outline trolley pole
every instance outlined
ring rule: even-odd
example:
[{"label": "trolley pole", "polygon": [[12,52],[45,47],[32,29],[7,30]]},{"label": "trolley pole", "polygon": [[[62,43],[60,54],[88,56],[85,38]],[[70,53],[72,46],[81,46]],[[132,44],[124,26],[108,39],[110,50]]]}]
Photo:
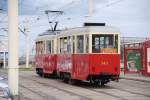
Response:
[{"label": "trolley pole", "polygon": [[8,67],[8,84],[11,94],[12,92],[13,100],[19,100],[18,91],[18,41],[19,43],[18,38],[18,0],[8,0],[8,37],[9,41],[8,42],[9,46],[7,47],[9,47],[8,52],[9,50]]}]

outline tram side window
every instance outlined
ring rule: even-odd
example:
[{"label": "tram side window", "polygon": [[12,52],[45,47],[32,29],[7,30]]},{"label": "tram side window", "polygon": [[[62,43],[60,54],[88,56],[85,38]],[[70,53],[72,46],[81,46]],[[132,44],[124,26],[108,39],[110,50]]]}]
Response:
[{"label": "tram side window", "polygon": [[61,38],[60,41],[60,53],[67,53],[67,37],[63,38]]},{"label": "tram side window", "polygon": [[90,52],[89,51],[89,35],[85,35],[85,41],[86,49],[86,53]]},{"label": "tram side window", "polygon": [[45,45],[44,47],[44,43],[45,42],[41,41],[40,46],[40,54],[44,54],[44,49]]},{"label": "tram side window", "polygon": [[73,38],[73,53],[75,53],[75,36],[71,37]]},{"label": "tram side window", "polygon": [[77,37],[77,53],[84,53],[84,36],[82,35],[78,36]]},{"label": "tram side window", "polygon": [[115,48],[117,48],[117,53],[118,51],[118,35],[115,35]]},{"label": "tram side window", "polygon": [[67,53],[71,53],[71,49],[72,45],[71,47],[72,41],[70,36],[68,37],[67,46]]},{"label": "tram side window", "polygon": [[[116,45],[117,41],[118,43],[117,38],[114,38],[114,35],[112,34],[108,35],[93,35],[92,38],[92,52],[95,53],[117,53],[118,46],[117,48]],[[113,40],[115,39],[115,41]]]},{"label": "tram side window", "polygon": [[63,51],[63,38],[60,38],[60,53],[64,52]]},{"label": "tram side window", "polygon": [[63,52],[66,53],[67,53],[67,37],[65,37],[63,43]]},{"label": "tram side window", "polygon": [[39,51],[38,42],[36,42],[36,53],[37,55]]},{"label": "tram side window", "polygon": [[36,54],[43,54],[44,52],[44,45],[43,41],[38,41],[40,42],[36,42]]},{"label": "tram side window", "polygon": [[46,53],[49,53],[47,54],[51,53],[51,42],[52,41],[48,40],[46,42]]},{"label": "tram side window", "polygon": [[54,53],[54,40],[52,40],[51,43],[51,51],[52,49],[51,53]]}]

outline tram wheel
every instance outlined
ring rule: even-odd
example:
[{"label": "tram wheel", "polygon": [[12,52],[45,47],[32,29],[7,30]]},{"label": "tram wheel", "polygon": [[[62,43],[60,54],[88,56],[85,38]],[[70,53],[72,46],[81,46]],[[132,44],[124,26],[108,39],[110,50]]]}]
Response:
[{"label": "tram wheel", "polygon": [[39,71],[39,76],[42,77],[44,76],[43,70],[41,68]]},{"label": "tram wheel", "polygon": [[69,79],[68,84],[73,85],[79,83],[79,81],[74,79]]},{"label": "tram wheel", "polygon": [[69,79],[65,78],[64,77],[63,82],[68,83],[69,81]]},{"label": "tram wheel", "polygon": [[101,86],[104,86],[105,84],[104,80],[103,82],[102,80],[100,83]]},{"label": "tram wheel", "polygon": [[100,85],[101,81],[99,79],[95,79],[97,80],[94,80],[94,84],[96,85]]}]

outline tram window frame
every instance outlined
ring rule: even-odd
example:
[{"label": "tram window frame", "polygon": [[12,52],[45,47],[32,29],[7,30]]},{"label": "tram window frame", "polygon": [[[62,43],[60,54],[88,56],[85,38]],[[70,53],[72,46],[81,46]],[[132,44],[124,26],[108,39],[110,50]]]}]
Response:
[{"label": "tram window frame", "polygon": [[64,48],[63,43],[64,39],[62,38],[61,37],[59,43],[60,41],[60,53],[63,53],[64,50],[62,49]]},{"label": "tram window frame", "polygon": [[85,36],[85,53],[89,53],[89,35],[87,33]]},{"label": "tram window frame", "polygon": [[52,50],[51,52],[52,45],[51,44],[51,40],[46,40],[46,54],[51,54]]},{"label": "tram window frame", "polygon": [[[118,52],[118,46],[115,45],[119,45],[118,44],[118,40],[116,41],[116,39],[117,39],[119,38],[116,38],[117,37],[113,35],[115,34],[93,34],[92,37],[92,53],[105,53],[101,51],[103,50],[101,49],[106,49],[104,50],[108,49],[106,50],[111,49],[108,51],[112,50],[111,53],[113,52],[119,53]],[[111,52],[104,52],[106,53],[110,53]],[[97,36],[97,40],[96,38]],[[117,42],[117,44],[115,43]],[[97,50],[96,48],[97,46]],[[117,36],[118,37],[118,34]]]},{"label": "tram window frame", "polygon": [[44,54],[44,49],[45,51],[44,46],[45,46],[44,41],[37,41],[36,44],[37,52],[35,53],[39,55],[40,54]]},{"label": "tram window frame", "polygon": [[54,40],[51,40],[51,52],[53,55],[54,51]]},{"label": "tram window frame", "polygon": [[63,44],[63,52],[66,53],[67,53],[67,40],[68,42],[67,37],[64,37]]},{"label": "tram window frame", "polygon": [[67,53],[72,53],[72,38],[73,37],[69,36],[67,38]]},{"label": "tram window frame", "polygon": [[119,47],[118,49],[119,42],[118,44],[119,38],[118,40],[119,37],[118,36],[120,35],[116,34],[115,34],[115,48],[117,48],[117,54],[118,52]]},{"label": "tram window frame", "polygon": [[[77,48],[77,53],[84,53],[84,42],[85,38],[84,40],[84,35],[77,35],[77,39],[76,44],[77,42],[77,47],[76,50]],[[80,38],[80,42],[79,40]],[[82,43],[81,41],[82,39]],[[82,37],[82,38],[81,39],[81,37]],[[79,44],[80,44],[80,45],[79,46]],[[81,49],[81,47],[82,47],[82,48]]]},{"label": "tram window frame", "polygon": [[75,53],[75,36],[72,36],[72,52]]},{"label": "tram window frame", "polygon": [[67,37],[62,37],[64,38],[60,38],[60,53],[67,53]]},{"label": "tram window frame", "polygon": [[37,41],[36,44],[36,54],[39,54],[39,46]]},{"label": "tram window frame", "polygon": [[40,46],[41,52],[40,54],[44,54],[45,48],[45,44],[43,40],[41,43],[41,48]]}]

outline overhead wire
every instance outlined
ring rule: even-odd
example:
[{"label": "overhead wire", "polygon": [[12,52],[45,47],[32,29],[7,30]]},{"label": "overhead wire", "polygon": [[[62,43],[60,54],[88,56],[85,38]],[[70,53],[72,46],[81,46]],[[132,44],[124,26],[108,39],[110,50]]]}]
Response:
[{"label": "overhead wire", "polygon": [[[100,9],[97,10],[100,10],[110,7],[124,1],[126,0],[109,0],[108,3],[101,6]],[[80,17],[84,18],[86,16],[77,16]],[[72,19],[71,17],[70,19]],[[111,1],[111,2],[110,3],[110,1]]]},{"label": "overhead wire", "polygon": [[[66,12],[67,10],[71,10],[68,8],[75,6],[76,4],[75,3],[80,1],[82,0],[75,1],[77,0],[74,0],[70,2],[66,4],[65,4],[62,6],[56,9],[61,10],[62,10]],[[103,6],[102,8],[109,7],[122,1],[124,0],[119,0],[115,1],[113,3],[113,1]],[[33,13],[35,13],[39,12],[41,8],[42,9],[50,5],[48,3],[46,6],[38,7],[36,8],[36,12]],[[25,5],[26,7],[29,6],[31,6],[24,3],[25,1],[26,0],[22,0],[22,3],[21,1],[19,5]],[[51,16],[54,18],[50,21],[55,21],[59,16],[60,15],[55,15]],[[49,21],[50,19],[47,15],[48,19]],[[80,16],[84,18],[86,16]],[[38,16],[40,19],[40,17],[42,15]],[[36,20],[35,23],[37,21],[37,17]],[[5,18],[5,17],[4,16],[4,18]],[[70,17],[70,19],[71,19],[71,18]]]},{"label": "overhead wire", "polygon": [[[2,25],[6,23],[5,20],[7,17],[7,10],[6,10],[2,7],[0,10],[0,14],[3,16],[0,16],[0,22]],[[7,32],[6,29],[7,28],[2,27],[1,29],[0,27],[0,31],[4,31]],[[8,1],[4,0],[3,1],[4,4],[1,5],[4,6],[6,5],[4,5],[6,1],[7,2]],[[4,36],[6,35],[2,35],[0,36]]]}]

